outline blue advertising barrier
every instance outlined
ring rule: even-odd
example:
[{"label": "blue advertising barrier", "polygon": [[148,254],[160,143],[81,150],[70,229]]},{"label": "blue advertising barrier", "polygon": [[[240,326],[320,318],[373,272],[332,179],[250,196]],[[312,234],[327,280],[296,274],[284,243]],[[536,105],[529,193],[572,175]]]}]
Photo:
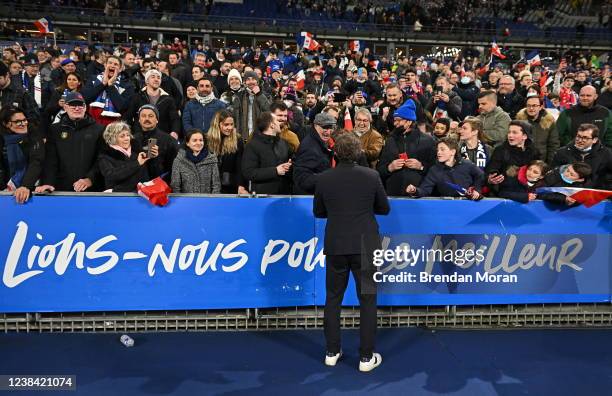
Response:
[{"label": "blue advertising barrier", "polygon": [[[136,196],[36,196],[25,205],[17,205],[11,196],[0,194],[0,259],[2,274],[0,289],[0,312],[160,310],[300,306],[323,305],[325,297],[325,274],[322,247],[325,221],[313,218],[311,197],[277,197],[254,199],[219,197],[174,196],[167,207],[159,208]],[[465,263],[423,259],[410,266],[396,260],[382,265],[378,275],[407,274],[414,282],[384,282],[379,285],[378,305],[436,305],[577,302],[607,302],[611,296],[610,265],[611,259],[612,203],[607,202],[588,209],[581,207],[563,210],[538,202],[525,205],[503,200],[464,201],[393,199],[391,215],[379,217],[384,248],[394,249],[407,243],[414,249],[436,247],[456,252],[460,248],[481,249],[482,260]],[[352,284],[344,304],[357,304]],[[484,276],[500,279],[477,279]]]}]

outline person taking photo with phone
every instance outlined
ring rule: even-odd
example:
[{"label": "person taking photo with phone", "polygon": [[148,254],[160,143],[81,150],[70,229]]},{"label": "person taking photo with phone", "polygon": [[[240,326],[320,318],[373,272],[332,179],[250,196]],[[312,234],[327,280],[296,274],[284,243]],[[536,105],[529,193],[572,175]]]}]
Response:
[{"label": "person taking photo with phone", "polygon": [[168,134],[158,128],[159,113],[154,105],[147,104],[140,107],[138,114],[138,124],[135,129],[134,137],[140,147],[144,148],[151,160],[146,163],[150,178],[155,178],[161,175],[167,183],[170,183],[172,166],[174,160],[178,153],[178,144],[176,140]]},{"label": "person taking photo with phone", "polygon": [[104,187],[106,192],[136,192],[138,183],[147,181],[150,179],[146,165],[150,158],[147,153],[143,152],[131,133],[129,125],[124,122],[115,122],[108,125],[103,133],[103,137],[105,144],[102,148],[98,158],[98,165],[104,180]]}]

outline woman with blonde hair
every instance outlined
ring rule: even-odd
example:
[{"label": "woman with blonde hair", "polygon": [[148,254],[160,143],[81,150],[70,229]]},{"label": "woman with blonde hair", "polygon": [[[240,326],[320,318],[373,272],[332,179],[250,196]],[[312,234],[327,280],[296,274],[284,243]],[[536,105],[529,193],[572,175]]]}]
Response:
[{"label": "woman with blonde hair", "polygon": [[221,182],[221,193],[226,194],[249,194],[244,186],[245,182],[242,175],[241,168],[242,157],[244,149],[244,145],[243,140],[236,130],[234,119],[232,113],[226,110],[220,110],[215,115],[207,134],[208,148],[209,151],[216,154],[218,158],[219,173]]},{"label": "woman with blonde hair", "polygon": [[149,178],[147,167],[143,166],[149,159],[146,153],[141,151],[141,148],[131,133],[129,125],[124,122],[114,122],[107,125],[103,134],[103,138],[106,144],[102,149],[98,157],[98,166],[103,176],[106,190],[112,192],[137,192],[137,183],[147,181]]}]

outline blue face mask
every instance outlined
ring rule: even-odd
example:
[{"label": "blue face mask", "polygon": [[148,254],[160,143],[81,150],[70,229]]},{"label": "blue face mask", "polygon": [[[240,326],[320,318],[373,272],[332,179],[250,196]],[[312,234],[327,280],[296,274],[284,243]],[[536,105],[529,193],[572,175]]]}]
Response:
[{"label": "blue face mask", "polygon": [[564,174],[566,169],[570,166],[568,165],[564,165],[559,168],[560,175],[562,179],[565,183],[571,184],[575,183],[575,181],[567,178]]}]

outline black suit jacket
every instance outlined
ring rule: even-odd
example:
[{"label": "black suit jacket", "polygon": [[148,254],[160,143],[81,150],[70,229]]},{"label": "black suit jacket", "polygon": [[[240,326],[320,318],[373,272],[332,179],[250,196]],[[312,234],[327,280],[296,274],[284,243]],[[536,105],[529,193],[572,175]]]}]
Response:
[{"label": "black suit jacket", "polygon": [[314,215],[319,218],[327,218],[324,246],[324,254],[329,255],[345,255],[360,254],[365,251],[369,255],[372,250],[381,248],[378,224],[374,214],[387,215],[390,211],[390,207],[383,185],[377,172],[369,168],[347,163],[339,163],[337,167],[324,172],[318,176],[314,197],[313,208]]}]

